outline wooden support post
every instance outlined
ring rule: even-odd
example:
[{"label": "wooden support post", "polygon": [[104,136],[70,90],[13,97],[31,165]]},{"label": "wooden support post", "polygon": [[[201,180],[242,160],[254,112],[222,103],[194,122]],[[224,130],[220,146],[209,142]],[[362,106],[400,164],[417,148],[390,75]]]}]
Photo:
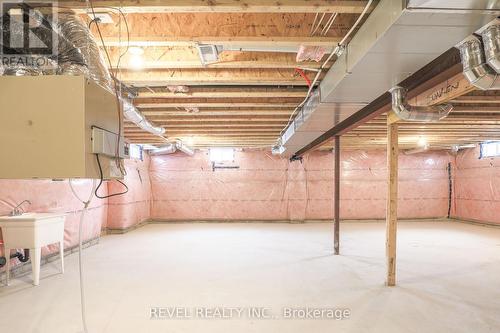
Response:
[{"label": "wooden support post", "polygon": [[398,184],[398,123],[388,121],[387,130],[387,158],[388,180],[387,206],[386,217],[386,246],[387,268],[387,278],[386,282],[387,286],[395,286],[396,282],[396,245],[397,223]]},{"label": "wooden support post", "polygon": [[334,166],[334,254],[339,256],[340,240],[339,242],[340,222],[340,136],[335,136],[335,142],[334,157],[335,161]]}]

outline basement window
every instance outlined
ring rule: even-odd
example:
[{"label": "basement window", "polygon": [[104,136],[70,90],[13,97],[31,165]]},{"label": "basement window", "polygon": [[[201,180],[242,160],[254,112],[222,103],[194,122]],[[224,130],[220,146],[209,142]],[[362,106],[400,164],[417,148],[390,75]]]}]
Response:
[{"label": "basement window", "polygon": [[494,141],[490,142],[485,142],[480,144],[480,159],[500,156],[500,141]]},{"label": "basement window", "polygon": [[234,161],[234,149],[232,148],[212,148],[210,149],[209,150],[209,157],[211,162],[216,163],[232,161]]},{"label": "basement window", "polygon": [[131,144],[130,145],[129,150],[130,158],[132,159],[143,160],[143,149],[141,145]]}]

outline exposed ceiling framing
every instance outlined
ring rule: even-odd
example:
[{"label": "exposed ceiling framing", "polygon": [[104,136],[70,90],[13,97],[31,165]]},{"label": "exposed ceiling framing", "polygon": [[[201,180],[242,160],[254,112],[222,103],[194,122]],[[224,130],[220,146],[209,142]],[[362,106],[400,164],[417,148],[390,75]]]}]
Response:
[{"label": "exposed ceiling framing", "polygon": [[[174,0],[170,1],[140,0],[105,1],[93,0],[97,12],[109,12],[115,23],[100,25],[105,44],[113,64],[120,63],[120,70],[114,75],[137,93],[133,103],[155,124],[165,127],[168,139],[182,139],[196,147],[224,146],[243,147],[269,147],[276,143],[280,133],[286,126],[294,109],[307,95],[308,81],[312,81],[322,63],[331,51],[352,26],[368,1],[294,0],[286,1],[250,0]],[[498,94],[475,91],[471,86],[460,90],[448,88],[466,85],[465,79],[455,71],[431,85],[426,92],[421,92],[412,102],[422,104],[452,102],[455,110],[445,121],[435,124],[400,123],[400,143],[403,148],[414,148],[420,136],[425,136],[430,144],[437,146],[479,142],[485,139],[500,139],[500,102]],[[342,146],[357,148],[383,148],[386,143],[386,110],[378,110],[367,122],[352,130],[343,132]],[[327,53],[320,62],[312,61],[296,62],[296,54],[301,45],[323,46]],[[126,122],[125,135],[132,143],[164,143],[162,139],[149,134]],[[202,64],[197,49],[197,44],[212,44],[225,47],[216,63]],[[142,70],[134,70],[131,52],[119,57],[129,46],[140,47],[144,52]],[[60,0],[59,5],[75,8],[89,22],[85,2]],[[122,19],[112,7],[122,9],[129,28],[128,36]],[[167,86],[188,86],[188,92],[172,92]],[[339,13],[330,28],[325,28],[331,13]],[[323,20],[313,35],[314,26],[323,15]],[[317,147],[331,148],[329,140]],[[98,35],[93,24],[93,34]]]}]

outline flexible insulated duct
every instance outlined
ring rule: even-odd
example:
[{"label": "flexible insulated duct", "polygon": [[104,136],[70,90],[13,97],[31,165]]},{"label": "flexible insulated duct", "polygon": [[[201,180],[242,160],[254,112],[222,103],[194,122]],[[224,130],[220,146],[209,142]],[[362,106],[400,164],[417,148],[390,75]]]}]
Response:
[{"label": "flexible insulated duct", "polygon": [[165,129],[161,127],[155,126],[150,122],[146,118],[129,100],[122,98],[123,108],[123,113],[126,119],[127,119],[142,129],[155,135],[161,136],[165,133]]},{"label": "flexible insulated duct", "polygon": [[446,118],[453,108],[451,104],[445,104],[429,106],[414,106],[410,105],[405,101],[406,91],[403,87],[397,86],[390,90],[392,97],[392,109],[399,118],[406,121],[423,122],[436,122],[444,118]]},{"label": "flexible insulated duct", "polygon": [[500,22],[496,22],[485,29],[482,33],[482,37],[483,41],[486,60],[489,66],[495,70],[497,74],[500,74]]},{"label": "flexible insulated duct", "polygon": [[191,148],[187,146],[181,141],[180,140],[173,143],[170,143],[166,146],[161,147],[150,152],[151,155],[163,155],[172,154],[176,152],[178,150],[190,156],[194,156],[194,149]]},{"label": "flexible insulated duct", "polygon": [[163,155],[172,154],[176,152],[177,150],[176,144],[174,143],[170,143],[166,146],[164,146],[154,150],[150,151],[150,155],[156,156],[159,155]]},{"label": "flexible insulated duct", "polygon": [[483,46],[480,40],[475,36],[471,36],[458,45],[460,52],[464,75],[472,85],[482,90],[496,90],[500,89],[500,82],[499,75],[487,64],[483,50]]}]

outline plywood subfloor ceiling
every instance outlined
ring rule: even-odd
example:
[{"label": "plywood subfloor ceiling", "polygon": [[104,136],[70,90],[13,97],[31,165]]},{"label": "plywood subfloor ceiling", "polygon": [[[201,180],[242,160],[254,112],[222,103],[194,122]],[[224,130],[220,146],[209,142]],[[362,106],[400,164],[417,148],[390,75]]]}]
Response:
[{"label": "plywood subfloor ceiling", "polygon": [[[165,128],[168,139],[180,139],[195,147],[225,146],[242,147],[270,147],[277,141],[279,134],[286,126],[293,110],[305,98],[308,88],[308,80],[312,81],[319,68],[327,58],[328,53],[319,61],[296,62],[297,52],[301,45],[319,46],[331,51],[348,31],[366,6],[367,1],[295,0],[289,1],[239,0],[109,1],[92,0],[96,11],[109,13],[113,19],[113,24],[99,24],[113,64],[120,62],[120,69],[115,76],[136,94],[134,102],[138,109],[154,123]],[[130,141],[138,143],[165,143],[162,139],[146,133],[129,122],[125,122],[125,135]],[[217,62],[204,65],[200,60],[196,44],[212,44],[224,46]],[[143,70],[133,69],[133,55],[131,51],[120,57],[128,47],[142,48]],[[64,5],[79,9],[82,17],[89,21],[84,2],[61,0]],[[177,85],[188,86],[188,92],[179,93],[171,92],[168,87]],[[93,34],[99,39],[96,27],[92,25]],[[124,15],[119,15],[115,8],[121,8]],[[337,16],[330,26],[331,16]]]},{"label": "plywood subfloor ceiling", "polygon": [[[120,63],[120,70],[114,74],[136,95],[134,102],[140,111],[156,124],[165,128],[168,139],[179,139],[197,148],[220,146],[243,147],[272,147],[287,124],[294,109],[306,96],[309,84],[328,55],[319,61],[296,62],[297,51],[301,45],[319,45],[330,51],[349,30],[366,5],[367,1],[300,0],[280,1],[254,0],[176,0],[170,1],[136,0],[109,1],[93,0],[96,11],[110,13],[115,23],[99,25],[113,64]],[[486,93],[467,88],[441,102],[451,101],[455,108],[448,118],[436,124],[400,123],[400,143],[403,148],[414,148],[422,136],[435,147],[449,147],[455,144],[465,144],[500,138],[500,101],[497,93]],[[382,115],[345,134],[342,146],[356,148],[373,148],[384,147],[386,143],[386,115]],[[125,135],[131,142],[160,144],[165,142],[125,121]],[[202,65],[196,44],[221,44],[224,48],[216,63]],[[143,51],[143,70],[133,69],[133,55],[130,51],[120,57],[128,47],[140,47]],[[66,5],[79,9],[83,18],[90,19],[85,13],[84,2],[62,0]],[[188,92],[171,92],[169,86],[188,86]],[[330,27],[326,27],[333,13],[338,14]],[[121,8],[123,15],[118,15],[116,8]],[[301,70],[308,79],[304,79],[297,69]],[[332,144],[328,143],[321,148],[329,148]],[[94,25],[93,32],[98,36]]]}]

